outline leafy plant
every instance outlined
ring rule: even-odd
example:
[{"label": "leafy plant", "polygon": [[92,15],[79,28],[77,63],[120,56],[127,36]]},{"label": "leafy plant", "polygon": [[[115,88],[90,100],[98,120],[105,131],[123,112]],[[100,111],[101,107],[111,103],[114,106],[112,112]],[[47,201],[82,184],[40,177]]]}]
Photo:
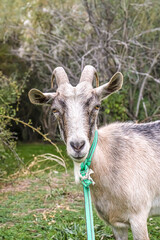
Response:
[{"label": "leafy plant", "polygon": [[[23,87],[17,84],[16,77],[9,78],[5,76],[1,71],[0,74],[0,87],[1,85],[0,92],[0,115],[8,115],[12,117],[14,117],[18,108],[19,100],[21,94],[23,89]],[[10,131],[11,123],[10,119],[5,119],[1,117],[0,118],[0,159],[5,165],[5,159],[11,154],[13,154],[17,159],[19,164],[21,160],[18,156],[15,150],[16,140],[16,135],[15,133]],[[16,105],[13,107],[14,103]]]},{"label": "leafy plant", "polygon": [[[101,122],[108,122],[123,121],[125,121],[129,119],[129,118],[127,114],[127,110],[128,106],[129,103],[127,98],[126,97],[127,90],[126,87],[119,93],[111,95],[108,99],[103,100],[102,105],[101,114],[100,112]],[[103,118],[103,121],[102,120]]]}]

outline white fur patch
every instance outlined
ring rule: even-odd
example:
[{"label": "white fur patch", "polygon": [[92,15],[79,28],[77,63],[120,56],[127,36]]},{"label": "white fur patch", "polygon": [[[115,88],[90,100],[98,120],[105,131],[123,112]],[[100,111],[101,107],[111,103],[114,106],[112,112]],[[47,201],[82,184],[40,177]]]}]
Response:
[{"label": "white fur patch", "polygon": [[74,162],[74,170],[75,182],[77,185],[80,181],[80,167],[81,163]]},{"label": "white fur patch", "polygon": [[74,158],[75,156],[76,158],[76,153],[73,148],[70,144],[71,142],[75,142],[80,141],[78,142],[85,141],[85,144],[83,148],[80,153],[80,154],[82,158],[86,156],[88,153],[90,146],[90,145],[87,133],[87,127],[85,123],[87,122],[86,118],[85,117],[85,113],[83,109],[83,101],[85,100],[80,97],[78,98],[75,90],[75,96],[73,97],[71,97],[66,101],[68,109],[68,116],[67,123],[68,127],[67,136],[67,149],[68,155]]},{"label": "white fur patch", "polygon": [[160,196],[156,198],[155,198],[152,204],[152,207],[149,214],[151,216],[159,216],[160,214]]}]

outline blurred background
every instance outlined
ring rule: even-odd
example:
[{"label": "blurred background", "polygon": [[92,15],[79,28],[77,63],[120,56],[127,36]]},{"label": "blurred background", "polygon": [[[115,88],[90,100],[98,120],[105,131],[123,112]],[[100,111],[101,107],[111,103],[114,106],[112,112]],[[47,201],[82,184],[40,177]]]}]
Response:
[{"label": "blurred background", "polygon": [[[59,168],[66,169],[72,167],[72,163],[66,155],[65,147],[60,140],[57,124],[48,107],[35,106],[31,104],[28,98],[28,91],[32,88],[37,88],[42,91],[50,91],[50,82],[53,69],[58,66],[62,66],[66,71],[71,82],[74,86],[78,83],[81,72],[85,65],[90,64],[96,68],[101,84],[105,83],[117,71],[121,71],[124,76],[124,84],[122,90],[103,101],[100,112],[98,122],[99,126],[116,121],[124,121],[147,122],[160,119],[160,0],[154,0],[53,0],[0,0],[0,7],[0,188],[14,180],[32,173],[58,173]],[[54,238],[46,237],[41,233],[31,233],[34,234],[42,234],[38,239],[71,239],[71,233],[65,232],[62,237]],[[69,196],[64,189],[59,193],[57,189],[54,196]],[[9,222],[5,211],[0,223]],[[34,239],[25,237],[17,238],[18,230],[14,239]],[[49,185],[50,197],[52,194],[53,187]],[[97,234],[98,239],[109,239]],[[43,175],[42,178],[49,179],[49,175]],[[83,239],[81,235],[77,238],[74,234],[74,239]],[[65,234],[70,234],[70,238],[64,238]],[[11,237],[5,238],[6,231],[2,239],[11,239]],[[50,217],[44,219],[50,223]],[[72,231],[78,231],[82,234],[81,229]],[[56,92],[56,83],[53,88]],[[26,215],[33,220],[31,215]],[[30,194],[30,199],[33,188]]]}]

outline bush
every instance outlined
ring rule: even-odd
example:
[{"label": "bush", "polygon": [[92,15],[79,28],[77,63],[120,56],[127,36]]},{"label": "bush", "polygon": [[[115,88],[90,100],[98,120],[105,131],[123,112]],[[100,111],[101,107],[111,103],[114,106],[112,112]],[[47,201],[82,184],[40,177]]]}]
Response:
[{"label": "bush", "polygon": [[12,126],[11,120],[7,118],[7,119],[3,117],[6,116],[15,117],[18,108],[20,96],[23,90],[23,89],[22,85],[18,84],[16,80],[16,76],[8,78],[1,71],[0,74],[0,87],[1,85],[0,92],[0,159],[4,165],[6,159],[11,153],[19,159],[17,154],[16,153],[15,149],[16,145],[16,133],[10,131],[10,127]]}]

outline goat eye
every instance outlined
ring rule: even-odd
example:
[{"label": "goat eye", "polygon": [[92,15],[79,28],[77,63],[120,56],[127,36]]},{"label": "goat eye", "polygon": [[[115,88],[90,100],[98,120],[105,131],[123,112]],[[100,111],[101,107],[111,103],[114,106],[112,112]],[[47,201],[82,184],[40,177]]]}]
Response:
[{"label": "goat eye", "polygon": [[100,106],[101,105],[97,105],[94,107],[95,110],[99,110]]},{"label": "goat eye", "polygon": [[54,113],[58,113],[58,110],[56,109],[52,109],[53,114]]}]

